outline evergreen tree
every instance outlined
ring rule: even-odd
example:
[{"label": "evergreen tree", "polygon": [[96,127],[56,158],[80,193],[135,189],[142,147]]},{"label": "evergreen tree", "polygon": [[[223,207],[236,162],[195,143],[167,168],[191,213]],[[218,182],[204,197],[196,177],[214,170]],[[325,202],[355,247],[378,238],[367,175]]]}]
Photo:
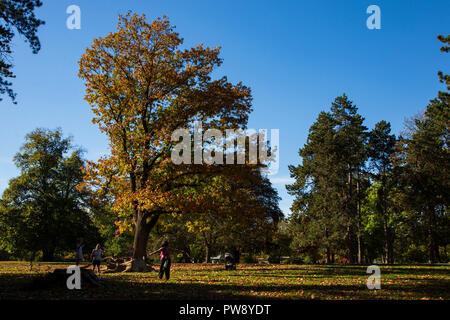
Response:
[{"label": "evergreen tree", "polygon": [[341,194],[343,186],[340,174],[344,169],[337,167],[341,164],[337,161],[338,150],[336,143],[336,122],[330,113],[321,112],[316,122],[311,126],[306,145],[298,151],[303,162],[298,166],[289,166],[291,177],[296,180],[294,184],[287,186],[288,193],[295,196],[294,202],[291,208],[293,214],[290,220],[293,239],[293,249],[300,253],[307,253],[311,256],[316,256],[318,252],[325,250],[327,264],[333,261],[334,252],[338,249],[340,240],[344,237],[343,217],[340,213],[343,204]]},{"label": "evergreen tree", "polygon": [[449,195],[449,183],[450,157],[448,149],[449,129],[449,94],[440,93],[440,97],[431,101],[423,117],[415,120],[416,130],[408,137],[402,137],[396,164],[401,171],[404,198],[403,203],[405,208],[416,212],[419,218],[423,223],[426,230],[430,262],[434,263],[439,260],[439,253],[437,239],[437,231],[438,221],[448,223],[447,210]]},{"label": "evergreen tree", "polygon": [[375,202],[375,207],[376,213],[382,217],[384,234],[384,249],[385,261],[388,263],[394,263],[393,254],[393,235],[389,225],[389,214],[392,204],[389,203],[390,199],[389,195],[390,191],[394,186],[393,164],[392,159],[395,149],[396,137],[391,132],[391,124],[383,120],[377,123],[374,128],[370,133],[368,148],[375,182],[377,183]]},{"label": "evergreen tree", "polygon": [[362,263],[362,230],[361,201],[363,197],[364,179],[364,168],[367,156],[365,145],[367,138],[366,128],[363,124],[364,119],[357,113],[357,109],[345,94],[334,100],[331,107],[331,112],[321,112],[316,122],[311,126],[307,142],[299,153],[303,163],[296,167],[290,166],[291,175],[296,181],[293,185],[287,186],[289,193],[296,196],[292,208],[294,221],[303,225],[300,229],[302,239],[293,237],[297,247],[314,248],[318,250],[325,249],[327,262],[332,261],[332,253],[340,243],[344,240],[349,261],[353,263],[357,260]]},{"label": "evergreen tree", "polygon": [[[338,149],[337,160],[340,164],[339,168],[346,167],[347,186],[343,193],[345,204],[342,212],[346,215],[347,230],[345,238],[348,252],[348,258],[351,263],[355,262],[357,257],[357,263],[362,263],[362,243],[361,238],[362,230],[361,207],[361,201],[363,197],[362,186],[362,177],[367,156],[365,145],[367,138],[367,128],[363,125],[364,119],[358,112],[357,108],[348,98],[345,94],[343,96],[337,97],[332,104],[331,111],[336,123],[336,144]],[[355,255],[354,240],[355,232],[356,234],[357,251]]]},{"label": "evergreen tree", "polygon": [[[400,139],[396,164],[401,173],[404,198],[403,202],[404,207],[415,212],[426,230],[430,264],[440,260],[439,245],[447,246],[447,243],[439,243],[438,239],[448,239],[448,237],[439,235],[438,230],[445,232],[449,231],[448,207],[450,184],[449,186],[450,156],[448,147],[450,122],[450,95],[448,91],[439,93],[437,98],[431,100],[423,116],[415,118],[410,132]],[[448,76],[439,72],[441,82],[446,82],[448,90]],[[439,40],[444,43],[448,43],[450,37],[439,36]],[[448,47],[444,46],[440,51],[448,53]]]}]

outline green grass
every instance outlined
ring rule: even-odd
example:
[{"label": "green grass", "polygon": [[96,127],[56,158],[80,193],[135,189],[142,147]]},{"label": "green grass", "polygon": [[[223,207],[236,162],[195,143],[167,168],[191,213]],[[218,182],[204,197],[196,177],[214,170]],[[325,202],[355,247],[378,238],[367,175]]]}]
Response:
[{"label": "green grass", "polygon": [[69,264],[57,263],[36,263],[31,272],[28,262],[0,262],[0,299],[206,299],[331,299],[336,300],[359,299],[429,299],[450,300],[450,265],[428,266],[424,265],[410,266],[381,266],[381,290],[368,290],[366,286],[367,277],[366,266],[358,266],[338,265],[334,266],[316,265],[238,265],[237,271],[224,271],[223,265],[173,264],[171,272],[172,276],[168,282],[159,280],[155,272],[142,274],[126,273],[102,274],[104,288],[85,287],[80,290],[69,290],[64,287],[34,288],[29,287],[33,280],[56,268],[66,268]]}]

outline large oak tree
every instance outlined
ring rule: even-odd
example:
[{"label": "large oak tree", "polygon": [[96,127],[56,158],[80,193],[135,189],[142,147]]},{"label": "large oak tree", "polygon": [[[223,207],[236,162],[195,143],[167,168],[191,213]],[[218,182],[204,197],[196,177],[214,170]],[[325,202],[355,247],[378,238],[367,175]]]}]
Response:
[{"label": "large oak tree", "polygon": [[120,16],[117,30],[102,38],[96,38],[80,60],[79,76],[86,82],[86,101],[90,104],[95,115],[93,120],[108,137],[111,150],[110,154],[89,165],[85,185],[102,194],[112,194],[115,209],[125,221],[131,221],[135,226],[133,271],[141,271],[145,269],[144,261],[149,233],[162,215],[176,211],[186,213],[197,204],[195,186],[201,185],[207,178],[221,170],[229,170],[234,166],[174,164],[170,158],[174,143],[170,138],[175,129],[192,127],[193,121],[202,120],[203,128],[232,129],[245,128],[251,107],[251,90],[240,83],[233,85],[225,78],[213,79],[210,74],[223,62],[219,56],[220,48],[211,48],[201,45],[191,48],[181,49],[183,41],[165,16],[148,24],[145,17],[130,13],[125,16]]}]

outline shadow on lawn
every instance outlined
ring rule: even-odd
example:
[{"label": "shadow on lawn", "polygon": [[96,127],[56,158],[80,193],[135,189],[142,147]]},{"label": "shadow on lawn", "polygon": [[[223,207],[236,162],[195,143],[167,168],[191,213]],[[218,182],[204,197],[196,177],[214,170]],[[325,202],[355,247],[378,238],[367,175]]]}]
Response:
[{"label": "shadow on lawn", "polygon": [[[283,267],[275,269],[286,273],[294,272],[299,275],[306,275],[310,274],[317,275],[346,275],[365,276],[368,265],[302,265],[298,267]],[[382,274],[396,274],[403,275],[401,274],[418,275],[450,275],[450,269],[442,266],[416,265],[407,266],[397,265],[377,265],[380,267]],[[262,267],[253,269],[252,271],[257,272],[262,271],[273,272],[274,269]],[[242,276],[246,276],[246,274],[242,274]],[[239,264],[238,269],[239,271]]]},{"label": "shadow on lawn", "polygon": [[[377,265],[380,267],[382,274],[397,274],[401,275],[405,274],[414,275],[450,275],[450,269],[446,268],[441,268],[438,266],[434,267],[430,266],[425,267],[421,265],[414,266],[388,265]],[[366,270],[368,266],[339,266],[329,265],[322,269],[317,270],[316,274],[351,274],[355,275],[360,274],[365,274]]]},{"label": "shadow on lawn", "polygon": [[81,290],[67,290],[62,283],[52,286],[43,286],[42,288],[30,286],[31,280],[28,274],[14,274],[15,277],[0,275],[0,299],[78,299],[99,300],[108,299],[159,300],[163,299],[188,300],[196,299],[201,300],[209,299],[214,300],[231,299],[307,299],[313,294],[317,297],[324,299],[332,299],[340,297],[347,299],[417,298],[426,297],[433,299],[443,298],[450,299],[450,282],[436,279],[427,279],[422,282],[412,283],[386,284],[382,283],[382,290],[378,291],[379,295],[376,296],[362,284],[349,285],[343,284],[292,284],[260,285],[204,283],[194,283],[195,280],[185,280],[177,278],[168,282],[162,281],[146,283],[127,279],[111,277],[103,280],[104,286],[99,288],[93,287],[85,287]]},{"label": "shadow on lawn", "polygon": [[[285,299],[292,298],[288,295],[303,293],[294,298],[308,298],[313,292],[316,296],[331,299],[342,296],[346,299],[373,299],[372,291],[366,288],[365,283],[352,285],[340,284],[329,284],[325,285],[313,284],[306,284],[248,285],[208,283],[208,284],[195,283],[191,280],[176,282],[132,283],[114,279],[108,279],[105,283],[105,293],[119,293],[120,298],[132,297],[136,299],[220,299]],[[387,296],[408,298],[408,296],[417,298],[426,297],[434,299],[442,298],[450,299],[450,281],[445,282],[435,279],[429,279],[422,283],[382,284],[380,299]],[[116,298],[113,296],[104,296],[104,298]]]}]

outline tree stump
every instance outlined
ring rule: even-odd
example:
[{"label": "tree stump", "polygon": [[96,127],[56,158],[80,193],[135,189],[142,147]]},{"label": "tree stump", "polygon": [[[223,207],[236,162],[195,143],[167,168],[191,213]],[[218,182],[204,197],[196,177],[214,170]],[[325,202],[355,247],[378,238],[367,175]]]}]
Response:
[{"label": "tree stump", "polygon": [[[67,269],[56,269],[52,272],[48,272],[44,277],[35,278],[31,284],[31,289],[44,289],[54,287],[66,287],[68,278],[72,274],[67,273]],[[84,267],[80,267],[81,284],[81,288],[83,289],[90,286],[99,287],[103,286],[101,279],[91,270],[87,269],[89,265]]]}]

